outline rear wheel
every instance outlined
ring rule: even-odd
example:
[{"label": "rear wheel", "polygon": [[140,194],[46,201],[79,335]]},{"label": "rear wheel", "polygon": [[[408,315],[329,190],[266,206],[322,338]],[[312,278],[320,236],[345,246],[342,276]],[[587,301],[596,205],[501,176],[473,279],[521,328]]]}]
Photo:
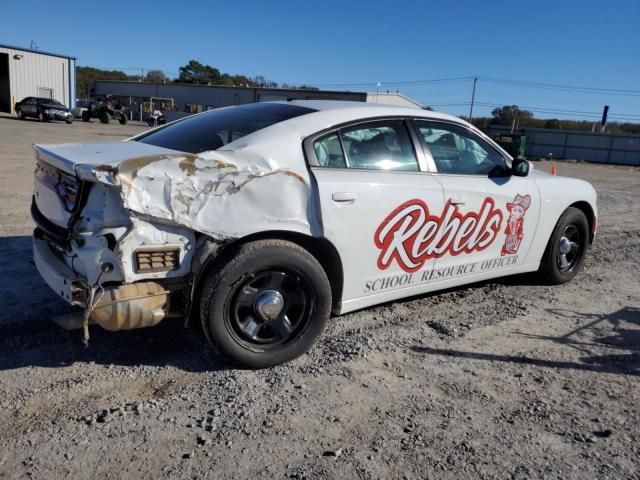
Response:
[{"label": "rear wheel", "polygon": [[81,118],[83,122],[90,122],[90,114],[88,111],[84,110],[83,112],[82,110]]},{"label": "rear wheel", "polygon": [[203,286],[200,309],[203,328],[208,340],[216,351],[227,360],[242,367],[251,368],[264,368],[280,364],[297,357],[307,351],[324,329],[329,317],[331,302],[331,289],[325,273],[318,261],[308,252],[294,243],[278,240],[264,240],[243,244],[234,256],[222,266],[209,274]]},{"label": "rear wheel", "polygon": [[25,119],[24,115],[21,109],[17,109],[16,112],[16,116],[17,114],[18,119],[23,120]]},{"label": "rear wheel", "polygon": [[551,236],[541,263],[540,272],[545,280],[552,284],[560,284],[570,282],[580,270],[585,259],[589,241],[589,226],[585,214],[579,209],[569,207],[563,213],[559,219]]},{"label": "rear wheel", "polygon": [[104,111],[100,113],[99,118],[100,122],[104,124],[109,124],[110,120],[110,116],[108,112]]},{"label": "rear wheel", "polygon": [[127,123],[127,118],[125,114],[121,114],[119,117],[119,123],[122,125],[126,125]]}]

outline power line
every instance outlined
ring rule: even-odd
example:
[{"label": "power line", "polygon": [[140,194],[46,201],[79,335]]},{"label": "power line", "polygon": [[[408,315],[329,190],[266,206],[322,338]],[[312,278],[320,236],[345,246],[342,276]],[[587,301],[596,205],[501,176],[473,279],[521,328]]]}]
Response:
[{"label": "power line", "polygon": [[523,81],[504,79],[489,77],[479,77],[482,81],[520,86],[531,88],[551,89],[565,91],[573,91],[585,93],[594,93],[599,94],[606,93],[614,95],[635,96],[640,96],[640,90],[622,89],[604,88],[592,87],[576,86]]}]

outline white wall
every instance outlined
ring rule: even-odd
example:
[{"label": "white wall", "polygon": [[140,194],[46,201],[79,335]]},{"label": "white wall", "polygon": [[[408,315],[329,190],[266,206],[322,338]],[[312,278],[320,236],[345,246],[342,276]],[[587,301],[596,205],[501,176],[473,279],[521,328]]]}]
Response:
[{"label": "white wall", "polygon": [[[71,92],[75,89],[74,60],[40,53],[35,53],[7,48],[0,46],[0,53],[9,53],[9,72],[11,99],[12,107],[17,102],[28,96],[38,96],[38,88],[53,88],[53,97],[57,100],[68,106],[72,105],[74,99]],[[15,59],[13,55],[22,55],[21,59]]]}]

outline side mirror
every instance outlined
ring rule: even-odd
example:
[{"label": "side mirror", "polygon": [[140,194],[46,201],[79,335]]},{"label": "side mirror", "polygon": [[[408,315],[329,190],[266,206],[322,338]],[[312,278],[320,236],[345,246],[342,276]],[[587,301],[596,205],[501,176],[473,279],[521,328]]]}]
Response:
[{"label": "side mirror", "polygon": [[511,168],[511,175],[520,177],[524,177],[528,176],[530,168],[530,164],[526,159],[517,158],[513,160]]}]

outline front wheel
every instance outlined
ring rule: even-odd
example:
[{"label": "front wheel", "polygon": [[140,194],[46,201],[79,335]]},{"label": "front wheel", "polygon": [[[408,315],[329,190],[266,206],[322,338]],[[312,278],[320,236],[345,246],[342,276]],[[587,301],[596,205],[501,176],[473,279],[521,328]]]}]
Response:
[{"label": "front wheel", "polygon": [[569,207],[563,212],[558,221],[551,236],[543,257],[540,268],[540,272],[544,280],[552,284],[562,284],[571,281],[580,270],[584,262],[589,242],[589,226],[585,214],[577,208]]},{"label": "front wheel", "polygon": [[232,363],[245,368],[264,368],[284,363],[301,355],[309,349],[327,325],[331,306],[331,289],[326,275],[321,265],[310,253],[294,243],[280,240],[262,240],[241,245],[231,259],[208,275],[202,289],[200,311],[203,328],[209,342],[220,355]]},{"label": "front wheel", "polygon": [[40,122],[44,122],[47,121],[47,117],[43,112],[39,112],[38,115],[38,119]]},{"label": "front wheel", "polygon": [[99,114],[99,119],[101,123],[105,124],[109,124],[111,118],[108,112],[104,111]]},{"label": "front wheel", "polygon": [[126,125],[127,123],[127,118],[125,114],[121,114],[119,117],[119,123],[122,125]]}]

